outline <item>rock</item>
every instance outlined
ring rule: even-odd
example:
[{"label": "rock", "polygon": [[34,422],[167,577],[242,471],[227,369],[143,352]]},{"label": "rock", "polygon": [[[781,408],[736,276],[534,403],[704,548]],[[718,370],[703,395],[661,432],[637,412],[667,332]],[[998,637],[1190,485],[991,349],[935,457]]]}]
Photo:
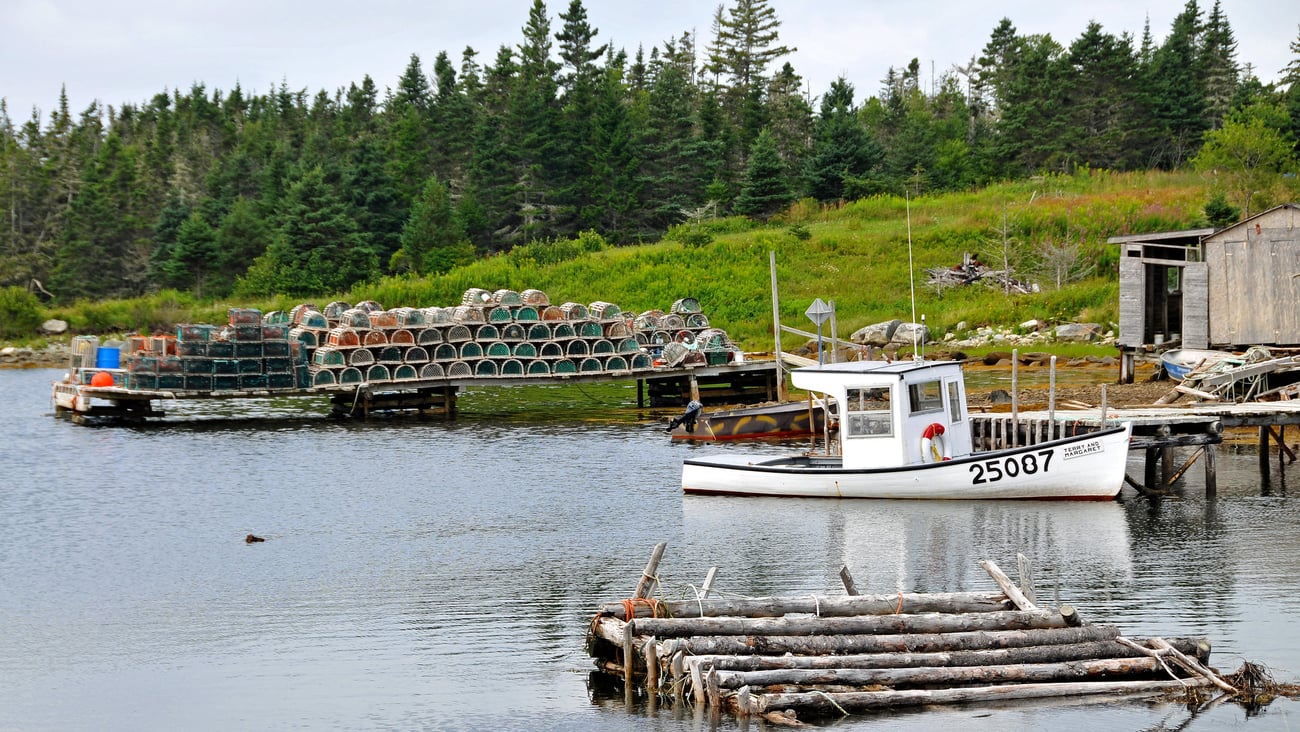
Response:
[{"label": "rock", "polygon": [[7,358],[11,358],[17,356],[17,349],[11,345],[0,350],[0,357]]},{"label": "rock", "polygon": [[1055,330],[1056,339],[1067,341],[1081,341],[1088,342],[1096,340],[1101,334],[1101,325],[1094,323],[1071,323],[1058,325]]},{"label": "rock", "polygon": [[1010,364],[1011,356],[1010,352],[996,351],[991,351],[983,357],[983,363],[990,366],[997,365],[1001,363]]},{"label": "rock", "polygon": [[1011,396],[1007,391],[1001,389],[997,389],[990,392],[989,397],[990,404],[1010,404],[1013,400]]},{"label": "rock", "polygon": [[914,342],[922,344],[931,342],[930,332],[928,326],[912,323],[900,323],[894,331],[891,337],[890,342],[901,345],[908,345]]},{"label": "rock", "polygon": [[890,343],[896,331],[902,323],[896,319],[862,327],[849,337],[853,342],[865,345],[884,346]]},{"label": "rock", "polygon": [[1020,323],[1020,329],[1031,332],[1035,332],[1042,329],[1045,325],[1042,321],[1035,319]]},{"label": "rock", "polygon": [[48,319],[42,324],[40,329],[42,333],[50,335],[56,335],[64,333],[68,330],[68,322],[58,319]]},{"label": "rock", "polygon": [[1050,363],[1051,358],[1051,354],[1043,352],[1031,352],[1020,355],[1020,360],[1023,365],[1046,365]]}]

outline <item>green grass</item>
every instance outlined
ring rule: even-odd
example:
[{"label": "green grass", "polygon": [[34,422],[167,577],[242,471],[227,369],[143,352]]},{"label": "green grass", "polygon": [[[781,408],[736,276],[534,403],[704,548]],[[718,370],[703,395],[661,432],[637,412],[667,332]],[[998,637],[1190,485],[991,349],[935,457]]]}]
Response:
[{"label": "green grass", "polygon": [[[705,223],[712,240],[696,247],[682,244],[677,235],[649,245],[613,246],[544,266],[521,257],[494,256],[431,278],[397,277],[311,300],[322,307],[331,300],[375,300],[387,307],[456,305],[467,288],[546,291],[552,303],[609,301],[626,311],[667,310],[677,298],[696,297],[713,326],[724,328],[736,343],[749,350],[770,350],[772,342],[769,253],[775,254],[782,324],[812,331],[816,329],[803,314],[815,297],[835,304],[841,338],[866,325],[888,319],[912,320],[912,290],[917,311],[939,337],[963,320],[969,327],[1011,325],[1037,318],[1052,324],[1073,321],[1099,322],[1105,327],[1118,320],[1117,247],[1105,243],[1109,236],[1201,226],[1203,204],[1213,195],[1208,182],[1190,173],[1084,173],[1010,182],[975,191],[915,198],[879,197],[824,208],[806,200],[762,227],[736,218]],[[200,301],[182,293],[166,292],[133,300],[86,303],[50,310],[45,316],[67,319],[73,332],[166,331],[179,322],[224,322],[227,308],[289,309],[299,301],[224,302]],[[978,252],[986,264],[1000,268],[1005,256],[1018,278],[1037,281],[1040,292],[1012,296],[982,285],[936,290],[926,284],[925,268],[959,265],[965,252]],[[1058,289],[1041,268],[1041,251],[1052,243],[1074,247],[1080,277]]]}]

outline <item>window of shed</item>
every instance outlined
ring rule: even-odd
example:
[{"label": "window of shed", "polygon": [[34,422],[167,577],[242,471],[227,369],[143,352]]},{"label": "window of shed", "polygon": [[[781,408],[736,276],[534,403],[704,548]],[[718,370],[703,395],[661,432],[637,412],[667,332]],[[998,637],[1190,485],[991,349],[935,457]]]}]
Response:
[{"label": "window of shed", "polygon": [[943,407],[942,400],[941,381],[936,380],[917,383],[909,385],[909,397],[911,414],[917,414],[940,411]]}]

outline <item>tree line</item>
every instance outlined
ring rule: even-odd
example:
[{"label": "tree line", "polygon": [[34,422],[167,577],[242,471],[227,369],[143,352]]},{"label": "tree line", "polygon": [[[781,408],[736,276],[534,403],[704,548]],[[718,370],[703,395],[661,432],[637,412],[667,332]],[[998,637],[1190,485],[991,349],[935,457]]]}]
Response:
[{"label": "tree line", "polygon": [[36,115],[17,125],[0,99],[0,191],[7,219],[0,233],[0,286],[40,283],[60,301],[133,296],[170,288],[205,296],[326,295],[390,274],[428,275],[524,245],[539,251],[581,240],[624,244],[656,240],[672,228],[719,216],[771,217],[802,198],[829,204],[885,193],[964,190],[996,180],[1089,168],[1128,170],[1199,165],[1228,172],[1218,216],[1231,218],[1267,199],[1277,178],[1295,164],[1300,118],[1300,39],[1280,83],[1267,86],[1237,60],[1237,43],[1218,0],[1208,12],[1189,0],[1158,46],[1147,25],[1140,38],[1110,34],[1094,21],[1067,47],[1046,35],[1024,35],[1003,18],[979,53],[925,84],[917,60],[891,70],[866,99],[842,76],[815,97],[789,62],[776,13],[765,0],[736,0],[715,10],[710,37],[703,43],[689,32],[634,54],[603,44],[581,1],[574,0],[553,20],[543,0],[533,0],[520,40],[486,62],[468,46],[456,62],[443,50],[428,69],[416,53],[394,86],[381,91],[369,75],[332,93],[278,87],[262,95],[194,86],[116,108],[95,102],[74,118],[64,93],[47,121]]}]

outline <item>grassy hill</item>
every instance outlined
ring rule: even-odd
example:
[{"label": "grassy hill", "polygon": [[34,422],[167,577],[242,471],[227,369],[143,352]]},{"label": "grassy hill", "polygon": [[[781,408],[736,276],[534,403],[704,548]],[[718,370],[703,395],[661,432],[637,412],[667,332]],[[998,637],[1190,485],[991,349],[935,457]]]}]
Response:
[{"label": "grassy hill", "polygon": [[[772,339],[769,252],[775,253],[782,323],[813,330],[804,312],[815,297],[835,304],[841,337],[864,325],[892,318],[910,320],[913,273],[918,318],[922,313],[937,336],[965,321],[968,327],[1017,324],[1026,320],[1117,322],[1117,248],[1104,242],[1110,236],[1202,226],[1202,207],[1211,195],[1210,183],[1191,173],[1082,173],[1001,184],[974,192],[912,198],[881,197],[825,208],[807,202],[762,226],[736,217],[680,226],[662,242],[632,246],[608,246],[585,254],[568,247],[572,259],[540,265],[531,257],[507,255],[489,258],[434,278],[391,278],[337,297],[352,302],[372,298],[387,307],[457,305],[466,288],[543,290],[553,303],[609,301],[626,311],[666,310],[680,297],[696,297],[713,325],[725,329],[738,344],[749,350],[770,350]],[[137,300],[90,303],[50,311],[47,316],[68,319],[73,332],[117,332],[167,329],[178,322],[224,322],[226,308],[235,305],[287,310],[300,300],[246,303],[200,302],[183,294],[168,292]],[[926,284],[925,268],[957,266],[968,251],[998,270],[1006,263],[1018,279],[1036,282],[1039,292],[1017,295],[978,284],[939,291]],[[909,270],[909,206],[912,263]],[[333,298],[317,298],[321,306]]]}]

